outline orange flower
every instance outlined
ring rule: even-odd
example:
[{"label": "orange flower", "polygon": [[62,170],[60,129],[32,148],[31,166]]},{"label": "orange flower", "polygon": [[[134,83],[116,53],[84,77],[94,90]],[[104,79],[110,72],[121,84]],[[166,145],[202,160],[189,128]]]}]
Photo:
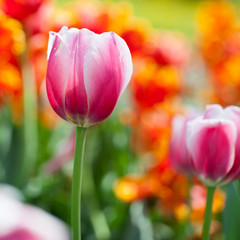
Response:
[{"label": "orange flower", "polygon": [[228,84],[238,88],[240,87],[240,71],[239,67],[240,61],[240,54],[234,56],[234,55],[230,57],[225,61],[215,67],[214,70],[215,75],[216,79],[215,79],[218,84],[219,82],[219,85],[228,85]]},{"label": "orange flower", "polygon": [[0,104],[7,104],[11,106],[13,111],[13,117],[17,122],[21,118],[22,108],[21,101],[22,87],[22,83],[21,72],[18,61],[19,56],[23,51],[25,46],[25,42],[24,33],[22,29],[21,24],[17,21],[6,16],[0,12],[0,34],[1,38],[0,47],[0,52],[1,56],[0,63]]},{"label": "orange flower", "polygon": [[181,81],[181,76],[179,71],[176,67],[172,66],[168,66],[160,67],[156,64],[156,62],[148,58],[147,60],[140,62],[139,71],[136,73],[131,85],[133,94],[136,101],[140,108],[151,108],[156,104],[160,103],[164,101],[166,97],[176,95],[180,91]]},{"label": "orange flower", "polygon": [[240,101],[240,73],[239,69],[240,59],[240,30],[238,21],[234,7],[229,1],[220,0],[219,0],[205,2],[200,9],[198,19],[198,27],[200,39],[200,45],[205,62],[206,61],[210,74],[210,79],[213,84],[213,102],[217,102],[225,106],[229,105],[238,104]]},{"label": "orange flower", "polygon": [[224,59],[227,53],[228,46],[225,46],[225,41],[227,41],[237,29],[236,17],[233,5],[229,1],[221,0],[216,0],[212,1],[209,1],[203,4],[199,11],[198,18],[198,32],[200,37],[201,43],[200,43],[204,58],[205,58],[208,64],[214,65]]},{"label": "orange flower", "polygon": [[131,111],[129,118],[133,119],[132,132],[132,146],[133,150],[139,154],[149,153],[155,157],[160,162],[164,159],[168,157],[170,137],[171,131],[171,124],[172,118],[176,113],[180,113],[183,111],[181,105],[174,99],[168,99],[168,102],[166,99],[163,103],[157,104],[153,107],[149,109],[139,110],[135,110],[135,115]]},{"label": "orange flower", "polygon": [[[190,218],[193,223],[196,222],[202,222],[204,218],[204,214],[206,205],[206,195],[207,193],[206,188],[200,185],[194,185],[191,190],[191,203],[192,209]],[[213,202],[213,206],[212,208],[213,214],[216,214],[222,211],[224,207],[225,203],[226,197],[225,193],[221,190],[219,189],[217,189],[214,196]]]},{"label": "orange flower", "polygon": [[156,32],[153,37],[149,39],[147,44],[146,45],[145,52],[146,56],[153,58],[157,63],[161,66],[169,65],[181,68],[182,67],[188,63],[190,56],[190,46],[184,36],[179,33],[175,34],[168,32]]},{"label": "orange flower", "polygon": [[224,38],[229,36],[231,33],[236,27],[236,17],[233,5],[228,1],[224,0],[214,0],[210,1],[204,2],[200,8],[197,18],[198,24],[198,29],[200,36],[206,39],[211,39],[212,36],[214,36],[214,39],[224,39]]},{"label": "orange flower", "polygon": [[134,175],[129,175],[120,179],[116,184],[114,190],[115,194],[121,201],[130,202],[136,201],[142,199],[153,197],[159,199],[160,207],[163,214],[175,216],[174,217],[179,220],[182,220],[187,217],[188,209],[185,203],[186,198],[187,194],[188,184],[185,177],[174,172],[170,166],[168,160],[167,160],[152,168],[144,175],[132,176]]},{"label": "orange flower", "polygon": [[149,36],[151,36],[151,29],[145,21],[141,20],[132,18],[127,22],[126,26],[124,26],[121,32],[121,35],[122,37],[126,42],[127,43],[132,54],[140,54],[140,55],[144,54],[144,48],[145,50],[147,43],[148,45],[147,39],[148,41]]},{"label": "orange flower", "polygon": [[[194,184],[191,190],[191,205],[190,220],[192,227],[193,225],[194,233],[196,239],[201,239],[202,231],[202,225],[203,223],[206,204],[206,198],[207,192],[205,187],[199,184]],[[212,238],[213,240],[215,234],[218,233],[221,228],[221,224],[216,220],[214,220],[215,216],[223,210],[225,205],[226,195],[223,191],[218,188],[215,193],[214,195],[212,208],[213,218],[211,225],[211,230],[210,230]]]},{"label": "orange flower", "polygon": [[149,197],[152,195],[151,190],[149,184],[148,178],[144,176],[130,175],[120,179],[115,185],[114,190],[116,197],[122,201],[127,202],[131,202]]}]

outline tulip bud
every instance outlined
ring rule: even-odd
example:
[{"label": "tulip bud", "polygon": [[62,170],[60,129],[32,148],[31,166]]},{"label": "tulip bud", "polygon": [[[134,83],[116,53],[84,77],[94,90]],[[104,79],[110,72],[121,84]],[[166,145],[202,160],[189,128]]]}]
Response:
[{"label": "tulip bud", "polygon": [[48,64],[46,84],[47,86],[47,92],[50,103],[57,114],[64,119],[80,126],[87,127],[105,119],[111,114],[120,96],[129,83],[132,73],[132,61],[130,52],[125,41],[116,34],[112,32],[96,34],[86,29],[80,29],[63,27],[59,33],[50,32],[48,48]]},{"label": "tulip bud", "polygon": [[215,186],[224,184],[232,181],[239,177],[240,165],[240,108],[231,106],[225,109],[218,105],[212,105],[207,107],[205,114],[203,118],[198,118],[187,123],[187,148],[190,155],[192,164],[197,175],[203,183],[209,186]]}]

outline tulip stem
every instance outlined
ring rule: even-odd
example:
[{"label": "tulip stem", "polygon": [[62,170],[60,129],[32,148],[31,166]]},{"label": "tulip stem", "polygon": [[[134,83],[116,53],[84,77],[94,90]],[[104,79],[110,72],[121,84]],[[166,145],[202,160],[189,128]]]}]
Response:
[{"label": "tulip stem", "polygon": [[207,187],[207,192],[206,207],[205,211],[204,220],[202,236],[202,240],[209,240],[210,236],[210,230],[212,215],[212,205],[214,193],[216,189],[216,187]]},{"label": "tulip stem", "polygon": [[83,167],[84,153],[86,138],[87,128],[80,127],[76,127],[76,140],[75,144],[74,165],[73,169],[72,188],[72,196],[71,213],[72,235],[72,240],[81,240],[81,199],[82,177],[82,171]]}]

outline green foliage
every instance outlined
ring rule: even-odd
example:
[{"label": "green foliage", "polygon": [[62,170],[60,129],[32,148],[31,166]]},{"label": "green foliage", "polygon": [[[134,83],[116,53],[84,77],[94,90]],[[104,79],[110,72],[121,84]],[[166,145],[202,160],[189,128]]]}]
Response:
[{"label": "green foliage", "polygon": [[239,240],[240,238],[239,218],[240,214],[240,200],[239,187],[239,183],[240,182],[236,181],[230,184],[229,185],[227,191],[227,199],[225,209],[223,215],[224,234],[227,236],[227,239],[232,240]]}]

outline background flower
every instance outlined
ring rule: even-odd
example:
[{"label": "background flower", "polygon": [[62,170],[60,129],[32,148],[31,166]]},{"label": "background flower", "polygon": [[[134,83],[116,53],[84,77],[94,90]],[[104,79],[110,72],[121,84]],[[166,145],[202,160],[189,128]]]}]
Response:
[{"label": "background flower", "polygon": [[44,240],[52,240],[57,239],[62,240],[66,240],[71,239],[67,228],[64,223],[44,211],[33,206],[21,203],[16,197],[19,195],[19,192],[15,189],[9,186],[2,185],[0,188],[1,202],[0,235],[1,240],[19,239]]}]

